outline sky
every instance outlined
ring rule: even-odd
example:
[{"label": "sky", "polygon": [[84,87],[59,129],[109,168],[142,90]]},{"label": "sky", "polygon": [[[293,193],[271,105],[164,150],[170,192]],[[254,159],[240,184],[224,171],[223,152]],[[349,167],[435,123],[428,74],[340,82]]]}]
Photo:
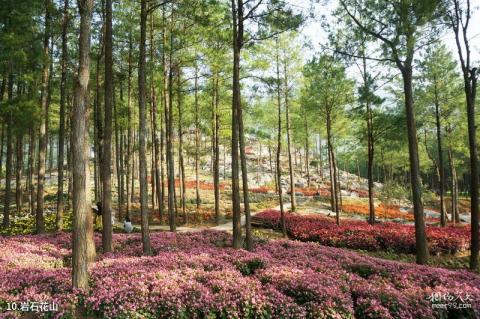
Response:
[{"label": "sky", "polygon": [[[319,19],[314,20],[309,19],[302,29],[301,34],[312,43],[315,51],[319,51],[322,44],[326,43],[327,35],[321,26]],[[474,61],[480,62],[480,9],[477,7],[471,19],[471,24],[469,28],[469,38],[471,42],[472,52],[472,56]],[[316,4],[313,9],[316,17],[323,15],[325,16],[327,20],[332,21],[332,12],[338,5],[338,0],[324,0]],[[455,59],[458,57],[454,34],[452,31],[443,33],[440,39],[455,55]],[[311,0],[287,0],[294,8],[301,9],[305,12],[311,11]],[[305,55],[310,56],[314,54],[314,52],[309,52]]]},{"label": "sky", "polygon": [[[321,50],[322,46],[327,43],[327,32],[322,28],[320,18],[309,19],[303,26],[300,32],[301,36],[312,45],[312,49],[307,49],[303,53],[304,59],[309,59]],[[321,0],[312,7],[310,0],[287,0],[292,7],[307,13],[313,12],[315,17],[320,17],[323,15],[327,21],[334,22],[333,12],[338,5],[338,0]],[[470,41],[472,59],[475,65],[480,66],[480,8],[477,6],[471,19],[470,23],[468,36]],[[453,54],[453,57],[458,61],[458,56],[455,38],[453,31],[448,30],[440,36],[441,40]],[[396,99],[390,95],[388,89],[389,85],[388,82],[384,82],[377,94],[390,100],[388,104],[393,105],[397,103]],[[386,66],[378,66],[378,62],[370,61],[370,66],[374,67],[384,74],[398,74],[398,71],[394,65],[390,68]],[[361,81],[361,75],[357,65],[351,65],[347,70],[349,75],[352,76],[359,84]],[[414,58],[419,58],[419,53],[417,52]],[[460,71],[460,65],[458,62],[458,70]]]}]

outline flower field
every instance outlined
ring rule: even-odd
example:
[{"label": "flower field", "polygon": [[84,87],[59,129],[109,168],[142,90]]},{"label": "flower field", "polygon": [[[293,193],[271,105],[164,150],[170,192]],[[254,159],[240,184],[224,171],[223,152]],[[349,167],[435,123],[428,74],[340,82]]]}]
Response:
[{"label": "flower field", "polygon": [[[168,233],[152,233],[153,256],[141,257],[141,242],[139,234],[114,234],[115,253],[99,255],[99,260],[90,267],[90,291],[71,291],[70,286],[70,237],[69,233],[8,237],[0,238],[0,309],[5,309],[6,302],[38,301],[57,302],[60,313],[44,313],[45,317],[68,317],[72,303],[82,304],[93,318],[448,318],[474,318],[480,314],[480,276],[466,271],[452,271],[378,259],[339,249],[315,244],[284,240],[274,241],[256,241],[254,253],[230,248],[230,235],[222,232],[205,231],[197,233],[178,234]],[[441,302],[439,296],[446,296],[469,303],[472,308],[458,309],[443,309],[432,307],[432,303]],[[4,312],[0,318],[12,318],[21,314]],[[97,246],[101,242],[97,236]]]},{"label": "flower field", "polygon": [[[338,227],[333,219],[318,215],[302,216],[286,213],[287,232],[291,238],[303,241],[312,241],[329,246],[375,251],[380,250],[390,250],[399,253],[415,253],[415,235],[413,226],[387,222],[371,225],[364,221],[350,220],[344,220]],[[455,253],[467,249],[469,244],[469,229],[464,226],[450,226],[445,228],[435,227],[427,227],[427,234],[430,252],[434,254],[441,253]],[[273,210],[267,210],[256,214],[255,219],[261,222],[264,226],[276,229],[280,229],[280,212]]]}]

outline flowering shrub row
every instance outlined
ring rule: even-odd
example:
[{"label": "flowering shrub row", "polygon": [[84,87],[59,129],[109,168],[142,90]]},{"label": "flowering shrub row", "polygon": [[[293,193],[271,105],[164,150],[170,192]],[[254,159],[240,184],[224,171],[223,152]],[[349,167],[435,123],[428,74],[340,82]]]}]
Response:
[{"label": "flowering shrub row", "polygon": [[[350,220],[344,220],[339,227],[332,218],[316,215],[303,216],[286,213],[286,220],[287,232],[291,238],[306,241],[314,241],[327,246],[343,247],[373,251],[382,250],[390,250],[399,253],[415,253],[415,239],[414,226],[388,222],[371,225],[364,221]],[[443,228],[431,226],[426,229],[430,253],[454,253],[467,249],[469,242],[469,231],[467,227],[461,226],[457,227],[451,226]],[[257,214],[254,218],[267,227],[277,229],[281,228],[280,219],[280,212],[273,210],[267,210]]]},{"label": "flowering shrub row", "polygon": [[[141,257],[141,239],[139,234],[114,234],[115,252],[98,256],[99,260],[90,267],[90,291],[71,291],[70,286],[70,234],[57,234],[0,238],[0,306],[2,310],[7,302],[37,301],[55,302],[59,305],[60,313],[44,313],[45,317],[69,317],[72,304],[82,304],[92,316],[101,318],[361,318],[474,318],[480,314],[480,276],[464,271],[452,271],[377,259],[341,249],[285,240],[255,243],[254,252],[229,248],[231,244],[231,235],[221,232],[204,231],[200,233],[177,234],[171,233],[152,233],[153,257]],[[472,306],[464,309],[440,309],[432,307],[429,297],[433,294],[441,294],[463,299]],[[20,313],[4,312],[0,318],[20,317]],[[95,239],[100,246],[100,236]]]},{"label": "flowering shrub row", "polygon": [[[391,205],[386,205],[382,203],[379,206],[375,207],[375,213],[376,217],[387,219],[394,219],[398,218],[409,221],[415,220],[413,214],[406,213],[401,211],[399,206]],[[355,203],[344,203],[342,206],[342,211],[353,214],[357,214],[367,216],[369,216],[369,208],[368,203],[363,203],[357,202]]]},{"label": "flowering shrub row", "polygon": [[259,186],[261,187],[251,188],[249,190],[250,192],[255,193],[260,193],[264,194],[268,193],[272,191],[275,192],[275,190],[266,186]]},{"label": "flowering shrub row", "polygon": [[[214,183],[202,181],[199,181],[199,189],[206,190],[214,190]],[[185,181],[185,187],[188,189],[195,189],[196,187],[196,182],[195,180],[191,180],[189,181]],[[226,184],[224,183],[219,183],[219,188],[220,190],[224,190],[226,186]],[[181,185],[180,181],[181,180],[177,179],[175,181],[175,186],[178,187]]]},{"label": "flowering shrub row", "polygon": [[[295,188],[295,192],[303,194],[305,196],[320,196],[325,197],[330,196],[330,189],[326,187],[321,187],[317,188]],[[288,190],[288,194],[290,194],[292,190]]]}]

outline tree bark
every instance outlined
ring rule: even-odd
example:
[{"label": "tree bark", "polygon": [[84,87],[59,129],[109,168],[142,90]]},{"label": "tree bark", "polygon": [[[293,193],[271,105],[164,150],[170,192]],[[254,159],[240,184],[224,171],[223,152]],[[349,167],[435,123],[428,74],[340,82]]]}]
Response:
[{"label": "tree bark", "polygon": [[239,102],[238,117],[239,141],[240,153],[240,157],[242,176],[242,184],[244,205],[245,221],[246,247],[247,250],[251,251],[253,248],[253,243],[251,225],[251,218],[249,202],[248,177],[245,149],[245,142],[243,122],[243,112],[241,104]]},{"label": "tree bark", "polygon": [[[158,129],[157,127],[158,123],[158,118],[157,101],[154,80],[152,71],[151,88],[151,99],[152,103],[153,123],[153,141],[154,161],[155,187],[158,204],[160,224],[162,222],[163,216],[163,203],[161,182],[160,169],[160,139]],[[153,14],[152,12],[150,19],[151,20],[150,25],[150,58],[153,64],[155,60],[154,52],[153,35],[154,32],[153,27]]]},{"label": "tree bark", "polygon": [[33,182],[34,168],[35,156],[36,152],[35,149],[36,141],[35,134],[35,130],[31,127],[29,130],[29,146],[28,169],[28,178],[29,200],[29,211],[32,215],[35,211],[35,199],[34,201],[35,187]]},{"label": "tree bark", "polygon": [[90,40],[91,20],[93,8],[93,0],[78,0],[78,5],[80,16],[79,59],[78,77],[76,81],[72,119],[72,161],[73,183],[73,242],[72,249],[73,253],[72,262],[72,279],[73,287],[87,290],[89,285],[88,282],[88,263],[89,255],[88,251],[89,221],[89,217],[90,209],[88,165],[89,161],[88,142],[88,92],[90,53]]},{"label": "tree bark", "polygon": [[[219,143],[219,131],[220,127],[219,118],[219,103],[218,80],[218,73],[217,76],[214,76],[214,108],[213,112],[214,116],[214,152],[214,190],[215,212],[215,218],[216,224],[219,224],[220,218],[220,194],[219,189],[220,185],[219,180],[219,158],[220,154]],[[200,144],[200,141],[197,142]]]},{"label": "tree bark", "polygon": [[50,0],[45,0],[45,31],[43,43],[43,52],[45,60],[43,65],[42,78],[41,101],[41,105],[42,117],[40,125],[39,138],[38,160],[37,169],[38,176],[37,181],[37,196],[36,219],[36,233],[41,234],[45,232],[44,217],[44,192],[45,174],[47,139],[47,134],[46,130],[49,106],[48,99],[49,73],[49,58],[50,20]]},{"label": "tree bark", "polygon": [[338,196],[337,175],[337,169],[336,164],[333,144],[332,139],[331,118],[330,111],[327,111],[326,117],[327,137],[327,143],[329,158],[330,185],[331,197],[331,203],[332,211],[335,212],[337,225],[341,224],[340,223],[339,214],[339,200]]},{"label": "tree bark", "polygon": [[424,213],[422,199],[422,194],[419,162],[417,136],[414,108],[412,81],[412,69],[410,65],[406,65],[401,68],[404,86],[405,104],[407,123],[407,129],[409,152],[410,171],[413,207],[414,211],[416,247],[416,260],[418,264],[427,264],[429,252],[426,236],[424,218]]},{"label": "tree bark", "polygon": [[242,248],[241,208],[240,210],[239,166],[239,146],[238,111],[241,107],[240,76],[240,54],[243,43],[243,0],[231,0],[233,29],[233,56],[232,111],[232,135],[231,140],[232,164],[232,194],[233,236],[233,248]]},{"label": "tree bark", "polygon": [[179,65],[177,65],[177,100],[178,122],[178,127],[179,151],[178,155],[179,165],[179,172],[181,183],[181,205],[183,217],[183,222],[187,224],[186,203],[186,182],[184,162],[183,139],[183,128],[182,103],[181,80],[181,69]]},{"label": "tree bark", "polygon": [[[471,54],[470,43],[467,35],[469,23],[472,16],[470,0],[467,0],[466,8],[462,8],[462,3],[458,0],[453,0],[454,10],[450,19],[455,35],[455,39],[464,80],[464,88],[466,99],[469,148],[470,164],[470,183],[469,187],[471,200],[471,242],[470,269],[474,270],[478,270],[479,264],[479,217],[479,179],[478,156],[476,136],[476,131],[475,106],[478,74],[477,73],[477,68],[471,66]],[[463,46],[459,41],[462,36]]]},{"label": "tree bark", "polygon": [[[201,203],[199,187],[200,189],[199,180],[199,146],[200,142],[199,125],[199,116],[198,93],[198,66],[196,62],[195,67],[195,96],[194,94],[195,100],[194,104],[195,106],[195,169],[196,191],[196,201],[197,215],[200,207],[200,201]],[[213,136],[213,143],[214,155],[215,153],[215,148],[216,138],[215,125],[216,114],[214,108],[213,112],[214,116],[213,125],[214,125]],[[214,104],[215,102],[215,88],[213,88]],[[215,82],[215,76],[213,79]]]},{"label": "tree bark", "polygon": [[19,216],[21,212],[22,207],[23,193],[22,185],[23,169],[23,134],[19,133],[16,138],[16,208],[17,216]]},{"label": "tree bark", "polygon": [[131,165],[133,136],[132,127],[132,116],[131,93],[131,89],[132,71],[133,67],[132,64],[132,60],[133,42],[131,32],[129,35],[128,68],[128,76],[127,99],[127,151],[125,155],[126,177],[126,198],[127,202],[126,209],[126,216],[130,219],[131,198],[129,190],[130,190],[130,179],[132,170]]},{"label": "tree bark", "polygon": [[[13,128],[14,123],[13,123],[11,111],[9,111],[7,115],[7,135],[6,139],[7,149],[6,160],[5,193],[4,206],[3,227],[6,228],[10,226],[10,208],[11,186],[12,164],[13,158],[12,142]],[[12,73],[10,73],[8,83],[8,100],[13,100],[13,84],[14,78]]]},{"label": "tree bark", "polygon": [[149,231],[148,210],[148,194],[147,171],[146,146],[146,139],[147,135],[146,128],[146,63],[145,55],[146,47],[146,33],[147,11],[147,0],[141,0],[140,41],[139,67],[138,72],[139,102],[139,166],[140,188],[141,220],[141,225],[143,249],[143,253],[146,255],[151,255],[151,247]]},{"label": "tree bark", "polygon": [[444,170],[443,157],[441,125],[440,114],[440,107],[439,102],[437,84],[437,80],[434,76],[434,89],[435,109],[436,131],[438,156],[437,172],[439,181],[440,210],[440,216],[441,226],[445,227],[447,222],[447,218],[446,213],[444,197],[445,181]]},{"label": "tree bark", "polygon": [[283,203],[283,199],[281,177],[282,170],[281,165],[282,134],[282,123],[281,100],[280,73],[279,68],[278,40],[277,39],[276,56],[276,65],[277,95],[278,118],[277,139],[276,167],[277,180],[277,184],[281,216],[281,224],[283,237],[287,238],[286,224],[284,207]]},{"label": "tree bark", "polygon": [[289,95],[288,97],[289,91],[288,84],[287,67],[286,60],[284,66],[284,95],[285,109],[286,123],[287,145],[287,149],[289,166],[290,188],[291,209],[292,213],[296,211],[296,205],[295,186],[294,171],[292,163],[291,144],[291,130],[290,126],[289,105]]},{"label": "tree bark", "polygon": [[451,179],[451,218],[453,223],[455,224],[460,222],[458,207],[458,186],[457,175],[455,165],[453,152],[451,146],[449,146],[448,149],[448,155],[450,171]]},{"label": "tree bark", "polygon": [[112,22],[112,0],[106,0],[106,5],[105,9],[106,13],[105,28],[105,80],[104,87],[105,91],[104,102],[104,130],[102,150],[103,156],[101,163],[102,179],[102,245],[104,253],[113,251],[112,238],[112,232],[113,228],[112,221],[112,212],[111,201],[112,197],[111,190],[111,164],[112,120],[113,98],[113,75]]},{"label": "tree bark", "polygon": [[56,223],[56,227],[57,231],[62,230],[63,226],[63,220],[64,200],[63,196],[64,178],[64,153],[65,135],[66,91],[68,52],[68,43],[69,7],[69,0],[64,0],[62,30],[62,46],[61,69],[60,94],[60,110],[59,127],[58,148],[57,169],[58,173],[57,192]]}]

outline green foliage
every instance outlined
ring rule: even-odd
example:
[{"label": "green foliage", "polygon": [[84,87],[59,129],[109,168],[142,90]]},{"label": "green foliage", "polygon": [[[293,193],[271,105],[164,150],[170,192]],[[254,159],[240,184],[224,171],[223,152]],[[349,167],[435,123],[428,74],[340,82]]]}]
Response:
[{"label": "green foliage", "polygon": [[[10,228],[0,228],[0,235],[8,235],[6,236],[33,234],[35,233],[35,216],[27,214],[15,218],[15,219],[11,224]],[[45,214],[45,228],[47,232],[54,232],[56,228],[55,218],[55,214]],[[65,230],[71,230],[72,228],[73,215],[71,211],[67,211],[64,213],[63,224]]]},{"label": "green foliage", "polygon": [[410,189],[404,185],[396,182],[391,181],[384,184],[381,192],[379,196],[380,201],[388,205],[399,204],[403,200],[405,200],[410,197]]},{"label": "green foliage", "polygon": [[249,259],[245,261],[240,261],[236,262],[236,266],[238,270],[242,273],[242,275],[246,276],[255,274],[256,271],[265,267],[265,263],[262,259],[258,258],[252,258],[254,259]]}]

